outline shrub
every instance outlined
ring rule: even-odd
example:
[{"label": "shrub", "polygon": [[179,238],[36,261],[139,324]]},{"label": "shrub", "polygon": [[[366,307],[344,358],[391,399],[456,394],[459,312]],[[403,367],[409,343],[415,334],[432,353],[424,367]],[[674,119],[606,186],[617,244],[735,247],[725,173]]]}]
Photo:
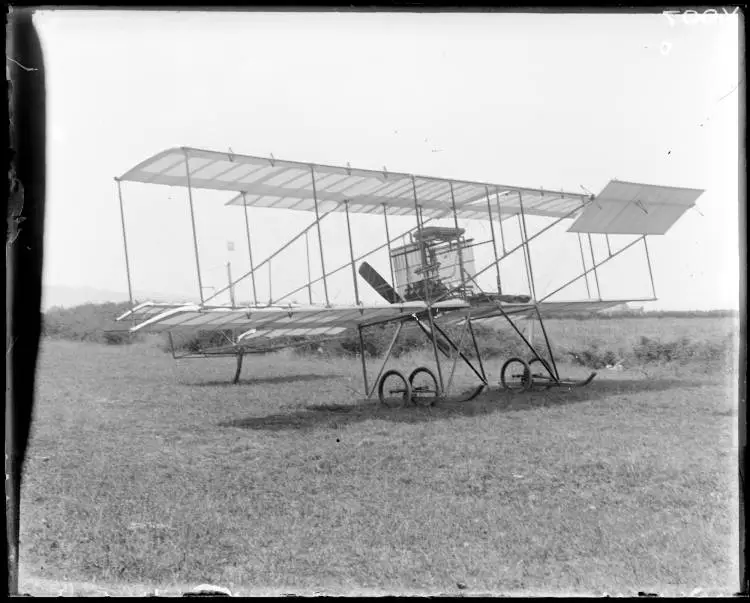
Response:
[{"label": "shrub", "polygon": [[95,342],[116,345],[128,344],[142,339],[140,335],[132,335],[122,330],[128,326],[116,321],[115,318],[129,309],[129,303],[105,303],[101,304],[85,304],[70,308],[54,307],[47,311],[43,317],[42,335],[52,338]]},{"label": "shrub", "polygon": [[164,352],[171,353],[173,343],[175,353],[199,353],[204,349],[226,345],[228,345],[232,337],[232,330],[225,330],[223,331],[203,331],[193,332],[186,334],[177,334],[172,337],[172,344],[170,344],[169,336],[165,334],[159,347]]},{"label": "shrub", "polygon": [[621,357],[616,353],[610,349],[602,349],[596,344],[592,344],[589,348],[568,350],[566,355],[570,356],[575,363],[588,368],[599,369],[616,365],[622,362]]},{"label": "shrub", "polygon": [[694,341],[687,337],[672,341],[663,342],[659,340],[641,336],[639,342],[633,349],[633,355],[638,362],[646,364],[651,363],[664,363],[675,362],[684,363],[692,361],[697,361],[707,363],[729,362],[734,346],[734,336],[730,334],[724,338],[716,341]]}]

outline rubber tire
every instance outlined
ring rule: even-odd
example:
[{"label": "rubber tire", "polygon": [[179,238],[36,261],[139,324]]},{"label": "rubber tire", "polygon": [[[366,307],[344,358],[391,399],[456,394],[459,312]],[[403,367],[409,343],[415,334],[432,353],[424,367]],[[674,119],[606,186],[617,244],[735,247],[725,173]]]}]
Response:
[{"label": "rubber tire", "polygon": [[[378,395],[381,403],[388,408],[399,408],[404,406],[407,402],[411,400],[411,388],[409,383],[402,373],[394,369],[386,371],[381,378],[378,387]],[[398,376],[403,381],[406,391],[402,401],[400,404],[391,406],[384,401],[383,391],[384,385],[388,377],[393,376],[394,375]]]},{"label": "rubber tire", "polygon": [[[531,387],[532,384],[531,373],[528,363],[520,358],[514,357],[506,361],[503,366],[501,372],[501,383],[506,390],[513,391],[528,391]],[[516,362],[521,363],[524,368],[524,373],[526,377],[524,387],[520,388],[508,387],[506,380],[506,371],[511,364]]]},{"label": "rubber tire", "polygon": [[[551,380],[554,374],[549,364],[546,360],[535,357],[528,362],[529,368],[531,372],[532,386],[540,387],[546,390],[552,387],[554,382]],[[545,379],[543,380],[534,382],[533,377],[533,366],[531,365],[541,362],[548,375],[550,380]]]},{"label": "rubber tire", "polygon": [[[432,406],[440,396],[439,391],[438,381],[434,373],[427,367],[418,367],[409,375],[409,384],[411,391],[411,400],[415,405],[422,406]],[[435,394],[434,398],[428,399],[428,402],[418,402],[419,399],[424,400],[426,399],[415,395],[413,385],[415,377],[422,372],[427,373],[433,381]]]}]

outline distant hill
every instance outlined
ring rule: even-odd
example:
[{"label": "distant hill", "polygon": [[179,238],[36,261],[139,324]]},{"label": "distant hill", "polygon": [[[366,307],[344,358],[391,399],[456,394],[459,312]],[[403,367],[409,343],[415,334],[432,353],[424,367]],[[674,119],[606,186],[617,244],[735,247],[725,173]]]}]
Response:
[{"label": "distant hill", "polygon": [[[130,301],[127,292],[118,292],[89,287],[75,287],[55,285],[43,286],[42,310],[46,311],[53,307],[59,307],[68,308],[89,303],[119,303]],[[182,296],[178,294],[171,294],[148,292],[141,292],[135,291],[134,297],[139,300],[164,301],[168,300],[183,301],[192,301],[190,296]]]}]

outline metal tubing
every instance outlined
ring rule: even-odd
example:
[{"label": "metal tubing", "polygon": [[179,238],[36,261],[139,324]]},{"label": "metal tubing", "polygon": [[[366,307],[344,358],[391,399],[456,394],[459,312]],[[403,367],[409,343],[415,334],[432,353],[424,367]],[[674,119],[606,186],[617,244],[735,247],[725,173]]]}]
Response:
[{"label": "metal tubing", "polygon": [[125,259],[129,298],[131,309],[133,308],[134,304],[132,290],[129,256],[127,243],[125,222],[121,184],[120,180],[116,178],[120,210]]},{"label": "metal tubing", "polygon": [[325,267],[323,250],[323,246],[320,228],[320,222],[315,179],[314,166],[310,166],[311,171],[313,195],[317,230],[319,245],[321,264],[323,276],[324,291],[326,303],[326,306],[330,306],[327,284],[325,277],[326,272]]},{"label": "metal tubing", "polygon": [[253,294],[253,300],[255,305],[257,306],[257,292],[255,278],[255,270],[252,253],[250,231],[249,227],[248,208],[247,208],[245,192],[242,192],[244,215],[245,219],[246,233],[250,266],[250,271]]},{"label": "metal tubing", "polygon": [[546,330],[544,326],[544,322],[540,311],[538,305],[534,305],[536,312],[545,341],[551,362],[554,372],[554,376],[559,380],[560,378],[558,369],[554,358],[552,349]]},{"label": "metal tubing", "polygon": [[391,275],[391,285],[395,288],[396,286],[395,277],[393,269],[393,264],[391,254],[391,240],[389,234],[388,220],[387,211],[387,205],[383,202],[383,211],[385,226],[386,237],[388,250],[388,257],[389,267]]},{"label": "metal tubing", "polygon": [[593,269],[597,291],[600,302],[602,299],[600,287],[598,277],[596,270],[597,265],[596,262],[593,247],[592,238],[590,233],[588,233],[588,238],[592,259]]},{"label": "metal tubing", "polygon": [[437,369],[441,395],[444,390],[444,384],[440,359],[436,340],[434,320],[432,316],[432,312],[428,310],[427,314],[430,325],[431,335],[431,340]]},{"label": "metal tubing", "polygon": [[[457,240],[459,263],[460,280],[462,289],[465,292],[464,266],[462,249],[460,237]],[[449,183],[450,188],[452,209],[455,229],[459,230],[458,220],[457,216],[453,186],[452,182]]]},{"label": "metal tubing", "polygon": [[200,299],[202,306],[205,302],[203,295],[203,289],[200,268],[198,246],[193,204],[188,156],[187,150],[185,150],[185,162],[187,182],[188,195],[191,219],[193,238],[195,256]]},{"label": "metal tubing", "polygon": [[480,367],[481,372],[485,379],[487,379],[485,370],[483,365],[482,358],[473,329],[470,319],[468,324],[475,351]]},{"label": "metal tubing", "polygon": [[598,267],[606,263],[619,255],[640,241],[646,235],[643,235],[616,252],[609,258],[607,258],[598,264],[594,264],[592,268],[585,271],[583,273],[572,279],[538,301],[538,303],[541,303],[579,279],[584,277]]},{"label": "metal tubing", "polygon": [[[583,250],[581,237],[580,233],[577,233],[582,262],[582,266],[584,271],[586,270],[585,258]],[[587,292],[587,295],[590,300],[591,294],[588,278],[584,278]]]},{"label": "metal tubing", "polygon": [[605,234],[605,238],[607,246],[609,257],[613,256],[612,255],[608,234]]},{"label": "metal tubing", "polygon": [[496,278],[498,290],[498,294],[502,294],[501,280],[500,275],[499,261],[494,230],[492,210],[489,192],[489,188],[485,187],[487,202],[488,214],[491,232],[493,253],[494,254],[496,270]]},{"label": "metal tubing", "polygon": [[356,304],[359,305],[360,301],[358,289],[357,276],[355,265],[355,260],[353,251],[353,247],[348,206],[348,201],[345,201],[345,206],[347,229],[352,272]]},{"label": "metal tubing", "polygon": [[[383,362],[375,380],[371,391],[367,392],[367,398],[369,399],[374,392],[387,364],[387,363],[390,358],[393,348],[402,329],[404,323],[400,322],[396,331],[393,337],[385,355]],[[360,330],[360,337],[361,335],[361,328]]]},{"label": "metal tubing", "polygon": [[237,358],[237,363],[235,375],[233,379],[233,384],[239,383],[242,367],[244,354],[241,350],[236,354]]},{"label": "metal tubing", "polygon": [[391,317],[370,322],[365,323],[363,326],[370,327],[386,324],[401,322],[407,322],[415,318],[416,314],[412,311],[412,312],[402,314],[396,317]]},{"label": "metal tubing", "polygon": [[527,260],[527,267],[529,278],[530,288],[530,292],[533,300],[536,300],[536,295],[530,251],[528,240],[528,236],[522,199],[522,195],[519,191],[520,218],[520,222],[522,226],[522,236],[525,243],[526,256]]},{"label": "metal tubing", "polygon": [[[322,280],[323,277],[321,276],[307,284],[300,287],[288,293],[277,299],[277,303],[305,288],[309,285],[314,284]],[[362,255],[355,259],[355,262],[363,259],[382,249],[387,246],[390,246],[390,242],[382,244],[376,248]],[[327,276],[331,276],[350,266],[348,262],[327,273]],[[431,218],[424,223],[427,223],[433,219]]]},{"label": "metal tubing", "polygon": [[[321,221],[329,215],[335,212],[338,206],[325,213],[322,217],[309,225],[265,259],[257,265],[255,267],[256,272],[263,266],[286,249],[307,232],[314,227],[317,222]],[[226,287],[216,292],[210,297],[205,300],[209,301],[227,290],[227,287]],[[234,284],[238,283],[246,277],[251,275],[251,272],[247,272],[237,279]]]},{"label": "metal tubing", "polygon": [[170,345],[170,348],[173,359],[177,359],[177,358],[174,346],[173,337],[171,331],[167,331]]},{"label": "metal tubing", "polygon": [[[492,242],[491,238],[487,240],[474,242],[469,244],[464,244],[462,247],[464,251],[467,249],[478,247],[485,245],[488,245],[492,243]],[[499,262],[500,257],[496,256],[497,257]]]},{"label": "metal tubing", "polygon": [[[440,329],[435,325],[435,329],[430,330],[430,327],[423,325],[420,315],[423,319],[425,315],[424,311],[419,314],[415,314],[411,316],[411,317],[422,331],[428,339],[432,337],[431,333],[432,333],[437,329],[440,333]],[[437,346],[446,358],[450,358],[450,348],[446,349],[445,344]]]},{"label": "metal tubing", "polygon": [[501,242],[503,253],[504,255],[506,252],[505,239],[503,231],[502,222],[503,220],[499,195],[497,188],[495,192],[496,196],[496,201],[498,210],[499,226],[499,233],[501,238]]},{"label": "metal tubing", "polygon": [[[486,385],[488,385],[486,378],[478,371],[476,369],[470,361],[460,350],[447,334],[435,323],[435,328],[446,340],[449,344],[458,354],[460,358],[464,360],[464,361],[479,379]],[[424,325],[421,324],[421,322],[417,321],[420,326],[424,331],[425,329]]]},{"label": "metal tubing", "polygon": [[[451,370],[444,394],[446,396],[451,387],[455,371],[458,361],[460,357],[459,353],[456,353]],[[458,342],[457,347],[459,351],[466,333],[467,332],[468,316],[464,322],[464,326],[461,332],[461,335]]]},{"label": "metal tubing", "polygon": [[306,230],[305,235],[305,239],[306,259],[308,279],[307,287],[308,291],[309,304],[312,305],[312,291],[311,286],[312,284],[310,260],[309,249],[309,240],[308,233]]},{"label": "metal tubing", "polygon": [[[505,311],[500,303],[496,302],[495,301],[495,305],[500,312],[506,319],[512,327],[531,351],[535,358],[541,359],[541,358],[536,350],[533,346],[521,332],[515,324],[510,317]],[[476,281],[477,280],[472,279],[479,289],[481,292],[481,288]]]},{"label": "metal tubing", "polygon": [[272,270],[271,261],[268,262],[269,285],[269,299],[268,306],[272,305],[273,301],[272,290]]},{"label": "metal tubing", "polygon": [[646,235],[643,235],[644,246],[646,255],[649,272],[650,279],[652,287],[652,296],[655,300],[657,298],[655,290],[654,279],[652,271],[652,267],[649,253],[647,243]]},{"label": "metal tubing", "polygon": [[[579,206],[562,216],[530,237],[529,241],[538,237],[548,230],[556,225],[563,220],[566,219],[579,210],[581,206]],[[494,266],[492,262],[478,272],[472,277],[469,275],[472,281],[476,282],[475,277],[479,276]],[[519,249],[523,247],[523,243],[518,245],[503,255],[498,261],[501,261]],[[455,288],[445,293],[434,301],[433,303],[443,300],[455,290]]]},{"label": "metal tubing", "polygon": [[227,271],[229,287],[230,299],[231,304],[233,308],[236,307],[234,291],[234,288],[232,284],[231,262],[227,262]]},{"label": "metal tubing", "polygon": [[363,331],[362,327],[358,325],[358,330],[360,349],[363,377],[363,382],[364,384],[366,397],[369,398],[369,389],[367,377],[367,368],[365,354],[365,348],[364,344]]},{"label": "metal tubing", "polygon": [[[416,189],[416,184],[414,176],[411,177],[415,209],[417,220],[417,229],[419,236],[420,253],[422,260],[422,268],[424,269],[427,265],[427,258],[424,243],[424,239],[422,235],[422,224],[420,218],[420,211]],[[429,306],[431,294],[428,280],[423,277],[422,282],[426,285],[424,289],[426,298],[425,300]]]}]

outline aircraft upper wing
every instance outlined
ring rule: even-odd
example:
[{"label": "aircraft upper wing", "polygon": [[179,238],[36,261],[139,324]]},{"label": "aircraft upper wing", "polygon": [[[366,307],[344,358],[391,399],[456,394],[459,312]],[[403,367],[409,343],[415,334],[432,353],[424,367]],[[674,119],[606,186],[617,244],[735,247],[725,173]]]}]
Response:
[{"label": "aircraft upper wing", "polygon": [[343,212],[345,200],[351,213],[382,214],[385,205],[389,215],[415,215],[415,192],[424,219],[452,217],[452,197],[455,201],[458,219],[488,219],[487,197],[491,202],[493,214],[497,217],[498,202],[503,215],[519,214],[522,199],[524,214],[563,218],[590,200],[590,195],[471,181],[420,176],[410,174],[332,166],[257,157],[182,147],[165,150],[142,162],[121,176],[118,180],[233,192],[238,193],[226,205],[230,205],[314,211],[314,196],[318,200],[320,213],[337,208]]}]

